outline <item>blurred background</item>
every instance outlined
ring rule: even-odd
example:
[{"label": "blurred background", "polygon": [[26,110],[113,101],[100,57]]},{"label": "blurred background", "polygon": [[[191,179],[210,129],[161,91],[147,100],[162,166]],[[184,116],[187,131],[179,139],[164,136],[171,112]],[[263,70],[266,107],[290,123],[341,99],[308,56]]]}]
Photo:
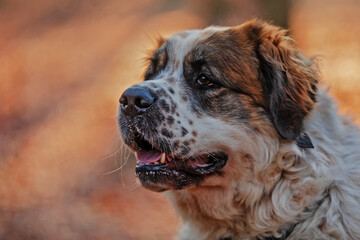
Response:
[{"label": "blurred background", "polygon": [[307,56],[317,55],[321,58],[320,65],[324,86],[330,86],[330,93],[339,101],[340,112],[349,114],[356,122],[360,124],[360,26],[360,1],[356,0],[200,0],[196,1],[186,0],[80,0],[76,1],[66,0],[0,0],[0,240],[50,239],[57,240],[171,239],[175,236],[180,222],[165,195],[148,191],[138,186],[134,172],[135,163],[133,155],[125,149],[120,139],[116,122],[117,106],[120,95],[129,86],[140,81],[144,70],[143,59],[157,37],[192,28],[202,28],[211,24],[220,25],[237,25],[253,17],[260,17],[287,28]]}]

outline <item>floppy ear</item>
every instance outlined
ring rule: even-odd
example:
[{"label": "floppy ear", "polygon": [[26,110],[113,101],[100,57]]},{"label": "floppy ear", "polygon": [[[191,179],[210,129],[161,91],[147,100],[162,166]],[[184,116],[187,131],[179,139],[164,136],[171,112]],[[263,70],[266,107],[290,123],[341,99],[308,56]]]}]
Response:
[{"label": "floppy ear", "polygon": [[292,39],[286,35],[286,31],[271,25],[256,20],[251,22],[246,26],[251,36],[256,43],[255,49],[259,65],[259,76],[267,102],[268,110],[272,118],[273,123],[280,136],[286,139],[296,140],[300,135],[302,131],[303,121],[313,107],[315,102],[316,86],[318,81],[316,72],[312,67],[312,61],[302,55]]}]

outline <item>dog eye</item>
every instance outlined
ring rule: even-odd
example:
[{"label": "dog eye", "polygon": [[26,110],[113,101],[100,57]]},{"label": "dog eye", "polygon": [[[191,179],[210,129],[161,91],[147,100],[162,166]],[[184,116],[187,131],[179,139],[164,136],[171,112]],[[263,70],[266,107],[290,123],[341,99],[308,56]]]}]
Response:
[{"label": "dog eye", "polygon": [[201,86],[212,86],[215,84],[211,82],[209,78],[204,75],[200,75],[197,79],[197,83]]}]

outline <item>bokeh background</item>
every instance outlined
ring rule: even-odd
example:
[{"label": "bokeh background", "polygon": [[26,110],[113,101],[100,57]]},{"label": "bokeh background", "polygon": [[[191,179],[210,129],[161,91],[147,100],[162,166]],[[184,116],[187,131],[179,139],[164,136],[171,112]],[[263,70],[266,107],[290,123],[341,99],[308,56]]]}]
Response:
[{"label": "bokeh background", "polygon": [[119,136],[116,121],[117,107],[119,96],[128,86],[139,81],[144,70],[143,59],[157,37],[192,28],[202,28],[211,24],[222,25],[237,25],[253,17],[259,17],[288,28],[307,56],[319,55],[324,87],[330,86],[330,92],[339,102],[340,112],[349,114],[356,122],[360,124],[360,0],[222,0],[131,0],[51,0],[0,0],[0,239],[5,240],[48,240],[172,239],[176,234],[180,222],[165,195],[146,191],[137,184],[134,172],[135,163],[133,155],[125,149]]}]

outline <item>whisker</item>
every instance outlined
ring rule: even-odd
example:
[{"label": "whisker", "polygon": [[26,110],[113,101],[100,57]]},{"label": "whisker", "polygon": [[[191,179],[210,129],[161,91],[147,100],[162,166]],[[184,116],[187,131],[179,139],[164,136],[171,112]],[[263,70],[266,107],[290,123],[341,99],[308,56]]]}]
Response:
[{"label": "whisker", "polygon": [[[106,175],[111,174],[120,170],[126,165],[131,155],[131,152],[129,151],[124,147],[124,143],[122,143],[122,145],[119,150],[120,151],[121,151],[120,155],[120,159],[121,163],[119,167],[118,164],[117,159],[115,159],[115,162],[117,166],[117,168],[111,171],[104,173],[104,175]],[[124,162],[121,160],[123,160],[123,156],[122,156],[124,151],[126,152],[128,151],[128,154]]]},{"label": "whisker", "polygon": [[123,188],[126,189],[125,180],[124,181],[123,167],[125,166],[129,159],[131,155],[131,153],[132,152],[128,151],[128,154],[125,161],[123,165],[120,169],[121,180]]}]

